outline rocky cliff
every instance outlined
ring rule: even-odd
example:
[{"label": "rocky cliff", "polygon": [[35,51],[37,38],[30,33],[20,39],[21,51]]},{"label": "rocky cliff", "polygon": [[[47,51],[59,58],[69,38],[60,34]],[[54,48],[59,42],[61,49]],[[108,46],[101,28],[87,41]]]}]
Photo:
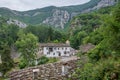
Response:
[{"label": "rocky cliff", "polygon": [[13,24],[18,26],[22,28],[25,28],[27,25],[24,23],[20,21],[14,19],[10,19],[6,22],[9,24]]},{"label": "rocky cliff", "polygon": [[82,11],[82,13],[90,12],[91,11],[105,7],[114,5],[119,1],[117,0],[100,0],[99,4],[98,2],[97,5],[91,8],[85,9],[87,10]]},{"label": "rocky cliff", "polygon": [[111,6],[115,4],[117,1],[118,0],[100,0],[95,6],[84,10],[79,12],[80,11],[76,12],[72,11],[74,12],[70,12],[66,10],[54,9],[53,11],[53,15],[50,17],[46,18],[43,22],[45,24],[51,25],[56,27],[54,28],[60,28],[64,29],[65,28],[65,24],[69,22],[69,20],[73,18],[75,16],[81,13],[84,13],[89,12],[94,10],[99,9],[103,7]]},{"label": "rocky cliff", "polygon": [[102,0],[97,4],[98,5],[93,8],[94,9],[98,9],[102,7],[110,6],[114,5],[117,1],[118,0]]},{"label": "rocky cliff", "polygon": [[70,13],[69,15],[68,11],[61,10],[55,9],[53,11],[53,15],[50,17],[46,18],[43,22],[45,24],[51,25],[56,27],[54,28],[60,28],[64,29],[64,25],[70,20]]}]

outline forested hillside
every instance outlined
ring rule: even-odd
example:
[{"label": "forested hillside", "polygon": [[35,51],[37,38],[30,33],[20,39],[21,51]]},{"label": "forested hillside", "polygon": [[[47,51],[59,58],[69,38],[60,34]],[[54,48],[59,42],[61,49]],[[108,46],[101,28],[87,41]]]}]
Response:
[{"label": "forested hillside", "polygon": [[100,40],[101,42],[102,38],[103,40],[102,35],[99,34],[99,30],[98,30],[100,26],[104,23],[104,19],[103,21],[104,16],[111,14],[112,8],[114,7],[107,7],[103,8],[99,10],[94,11],[89,13],[83,14],[81,14],[77,16],[72,19],[70,25],[71,25],[70,28],[70,36],[71,34],[70,38],[72,47],[75,47],[73,48],[78,49],[81,44],[87,43],[90,42],[88,43],[93,43],[95,45],[99,43]]},{"label": "forested hillside", "polygon": [[[81,53],[80,51],[79,55],[82,59],[83,56],[87,56],[85,57],[88,58],[88,61],[86,62],[79,61],[78,66],[80,66],[80,68],[77,68],[75,73],[73,73],[73,76],[68,80],[119,80],[120,78],[120,22],[120,3],[119,3],[114,7],[110,7],[101,9],[97,11],[87,14],[83,14],[76,17],[72,22],[72,30],[73,30],[71,35],[72,35],[70,39],[71,40],[71,44],[74,48],[79,49],[79,46],[85,44],[91,43],[95,45],[95,48],[94,48],[88,52],[85,53]],[[74,23],[74,27],[73,25]]]},{"label": "forested hillside", "polygon": [[[90,0],[90,1],[84,4],[72,6],[57,7],[53,6],[45,7],[40,9],[36,9],[27,11],[17,11],[6,8],[0,8],[0,16],[7,17],[5,18],[15,19],[27,24],[28,25],[36,25],[45,24],[50,25],[55,28],[64,29],[68,26],[66,25],[70,23],[68,22],[75,16],[81,13],[86,11],[89,12],[97,9],[98,8],[105,7],[106,5],[109,6],[114,5],[116,1],[112,0],[111,1],[107,0]],[[97,8],[94,7],[98,6],[97,7]]]}]

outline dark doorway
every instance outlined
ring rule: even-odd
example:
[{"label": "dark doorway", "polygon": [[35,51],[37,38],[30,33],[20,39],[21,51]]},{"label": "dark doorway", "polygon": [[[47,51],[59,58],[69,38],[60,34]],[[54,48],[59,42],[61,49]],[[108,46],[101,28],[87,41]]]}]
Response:
[{"label": "dark doorway", "polygon": [[59,56],[61,56],[61,53],[59,51]]},{"label": "dark doorway", "polygon": [[51,46],[49,49],[50,52],[53,52],[53,48]]}]

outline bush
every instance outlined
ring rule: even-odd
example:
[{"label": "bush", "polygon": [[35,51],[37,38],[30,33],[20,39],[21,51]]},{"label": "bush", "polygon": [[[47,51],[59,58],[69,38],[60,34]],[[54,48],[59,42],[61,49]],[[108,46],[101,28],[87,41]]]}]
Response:
[{"label": "bush", "polygon": [[47,63],[49,60],[47,57],[43,56],[42,57],[38,59],[38,65]]},{"label": "bush", "polygon": [[84,67],[80,69],[80,68],[77,69],[73,75],[72,78],[74,78],[74,80],[120,80],[120,67],[119,69],[120,65],[120,59],[118,60],[112,59],[114,58],[111,58],[107,59],[101,60],[94,64],[90,63],[85,64],[85,66]]},{"label": "bush", "polygon": [[22,69],[26,67],[27,65],[26,61],[23,59],[21,59],[19,64],[19,68]]},{"label": "bush", "polygon": [[56,58],[49,58],[49,63],[53,63],[58,61],[58,59]]}]

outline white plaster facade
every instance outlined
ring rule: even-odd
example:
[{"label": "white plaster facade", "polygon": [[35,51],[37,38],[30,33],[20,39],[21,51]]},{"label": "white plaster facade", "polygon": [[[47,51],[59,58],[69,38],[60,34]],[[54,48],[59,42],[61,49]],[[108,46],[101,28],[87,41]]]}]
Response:
[{"label": "white plaster facade", "polygon": [[54,43],[47,43],[45,44],[40,44],[39,53],[41,53],[48,57],[61,57],[70,56],[74,54],[73,49],[69,46],[71,45],[66,44]]},{"label": "white plaster facade", "polygon": [[55,57],[66,56],[70,56],[70,47],[44,47],[43,50],[44,54],[48,57]]}]

